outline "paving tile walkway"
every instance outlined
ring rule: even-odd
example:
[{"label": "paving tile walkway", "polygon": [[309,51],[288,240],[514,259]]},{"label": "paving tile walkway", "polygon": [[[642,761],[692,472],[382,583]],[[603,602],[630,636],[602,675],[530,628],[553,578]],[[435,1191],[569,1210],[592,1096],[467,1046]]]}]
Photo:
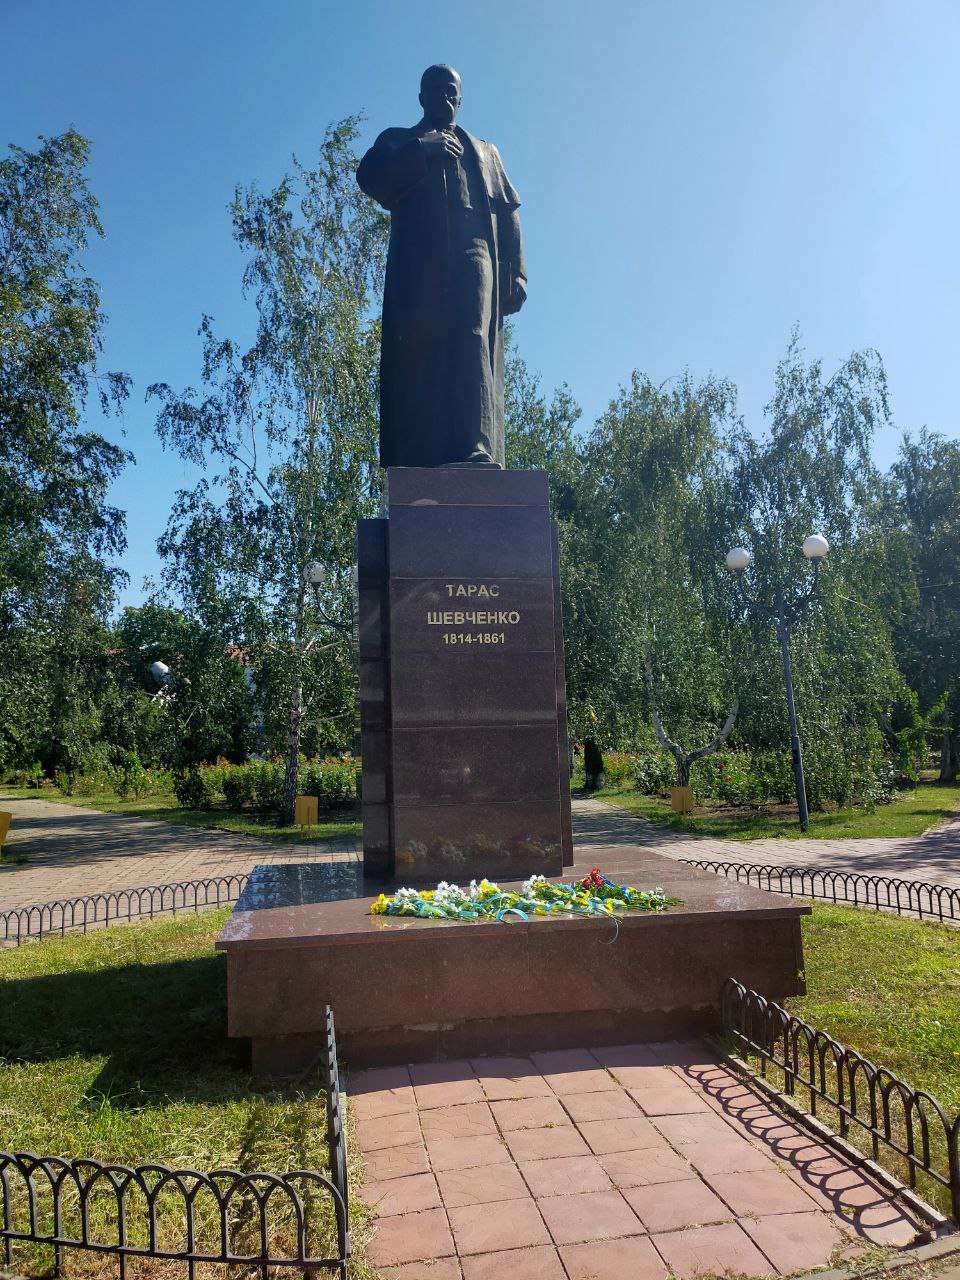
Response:
[{"label": "paving tile walkway", "polygon": [[657,1280],[734,1272],[751,1277],[781,1275],[854,1258],[870,1245],[902,1247],[914,1241],[924,1225],[866,1175],[771,1108],[759,1093],[730,1073],[703,1044],[670,1043],[372,1069],[352,1076],[346,1085],[364,1162],[363,1200],[377,1213],[367,1255],[384,1276],[405,1280]]},{"label": "paving tile walkway", "polygon": [[255,864],[356,860],[360,857],[360,842],[354,838],[322,844],[280,844],[228,832],[203,830],[127,814],[105,813],[83,807],[31,798],[0,796],[0,808],[14,812],[8,852],[22,851],[28,861],[0,866],[0,909],[129,888],[248,873]]},{"label": "paving tile walkway", "polygon": [[783,866],[792,865],[874,873],[894,878],[911,879],[960,887],[960,818],[917,837],[858,839],[762,839],[746,841],[727,841],[709,837],[700,837],[659,828],[642,817],[591,798],[578,798],[574,803],[578,844],[605,844],[633,842],[656,848],[657,852],[671,857]]},{"label": "paving tile walkway", "polygon": [[[14,811],[9,849],[23,851],[28,861],[0,866],[0,909],[140,886],[243,873],[262,863],[357,861],[361,856],[361,842],[353,838],[321,844],[274,844],[243,835],[185,827],[133,815],[103,813],[83,807],[23,797],[0,797],[0,807]],[[877,872],[884,875],[960,886],[960,820],[912,839],[723,841],[664,830],[639,817],[590,798],[576,798],[573,803],[575,840],[579,846],[638,843],[670,857],[767,864],[815,866]]]}]

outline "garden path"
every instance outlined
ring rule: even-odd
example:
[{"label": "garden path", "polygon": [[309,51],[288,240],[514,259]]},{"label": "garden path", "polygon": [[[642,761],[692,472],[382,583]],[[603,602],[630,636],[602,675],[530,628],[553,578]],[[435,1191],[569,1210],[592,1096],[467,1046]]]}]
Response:
[{"label": "garden path", "polygon": [[[320,844],[280,844],[230,832],[204,830],[126,814],[104,813],[89,808],[23,797],[2,797],[0,806],[14,812],[7,852],[25,854],[27,862],[0,865],[0,909],[127,888],[246,873],[255,865],[268,863],[355,861],[361,857],[361,842],[354,837]],[[745,863],[805,866],[874,872],[888,876],[960,886],[960,819],[919,837],[892,839],[722,841],[662,829],[641,817],[590,798],[576,798],[573,803],[575,840],[581,846],[635,842],[655,848],[665,856]]]},{"label": "garden path", "polygon": [[658,828],[643,817],[589,797],[574,800],[575,836],[578,844],[608,844],[630,842],[651,846],[666,857],[781,866],[798,866],[877,874],[893,878],[915,880],[960,887],[960,818],[917,837],[857,839],[761,839],[746,841],[728,841]]},{"label": "garden path", "polygon": [[323,862],[359,859],[361,843],[355,838],[312,844],[273,843],[231,832],[205,830],[127,814],[105,813],[78,806],[23,797],[0,797],[0,806],[14,813],[6,852],[24,855],[27,862],[0,865],[0,910],[22,905],[108,892],[120,889],[248,873],[253,866],[266,863]]}]

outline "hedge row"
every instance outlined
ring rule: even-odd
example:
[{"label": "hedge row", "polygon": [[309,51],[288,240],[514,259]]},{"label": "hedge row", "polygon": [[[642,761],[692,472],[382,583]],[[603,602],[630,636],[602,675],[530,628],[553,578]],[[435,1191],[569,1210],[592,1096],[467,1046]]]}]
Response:
[{"label": "hedge row", "polygon": [[[221,798],[231,810],[240,811],[246,809],[274,812],[282,808],[285,762],[280,758],[237,764],[220,761],[191,770],[174,780],[173,790],[178,800],[185,808],[209,808]],[[301,758],[298,790],[299,794],[316,796],[323,808],[352,804],[357,798],[360,762],[355,756],[347,756],[318,759]]]},{"label": "hedge row", "polygon": [[[737,807],[791,803],[796,798],[792,760],[788,751],[725,748],[693,765],[691,780],[696,800]],[[903,781],[898,767],[879,752],[845,750],[814,746],[805,751],[804,768],[808,799],[813,808],[859,804],[869,807],[888,802]],[[677,780],[676,764],[669,753],[656,747],[638,752],[604,752],[604,773],[607,786],[620,787],[632,781],[639,793],[664,796]]]}]

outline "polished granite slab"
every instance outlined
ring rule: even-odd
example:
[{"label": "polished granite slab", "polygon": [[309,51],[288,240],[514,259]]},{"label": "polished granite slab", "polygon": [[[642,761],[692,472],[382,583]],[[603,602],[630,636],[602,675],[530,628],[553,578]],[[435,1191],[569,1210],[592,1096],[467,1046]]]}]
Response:
[{"label": "polished granite slab", "polygon": [[[520,920],[462,922],[370,915],[370,906],[380,892],[389,892],[400,885],[365,879],[360,863],[267,865],[256,868],[216,943],[218,950],[295,945],[321,948],[339,944],[381,942],[418,933],[425,937],[444,931],[501,936],[506,928],[610,933],[610,920],[567,916],[532,917],[528,923]],[[658,927],[722,916],[725,922],[753,919],[792,919],[810,912],[810,906],[696,869],[633,844],[592,848],[564,876],[551,878],[563,882],[585,877],[594,866],[616,883],[645,888],[661,887],[678,902],[659,913],[625,912],[618,916],[620,928]],[[503,882],[503,887],[519,887],[519,881]]]},{"label": "polished granite slab", "polygon": [[548,478],[543,472],[390,468],[387,479],[389,518],[358,522],[358,623],[364,861],[369,875],[402,875],[411,884],[487,874],[505,878],[557,873],[573,859],[557,530],[550,516]]},{"label": "polished granite slab", "polygon": [[418,1061],[683,1036],[717,1028],[723,980],[732,976],[778,1001],[804,990],[800,918],[809,908],[785,898],[722,879],[635,846],[591,847],[569,877],[583,878],[595,864],[614,881],[663,890],[678,901],[661,913],[625,913],[614,918],[551,917],[465,922],[370,915],[370,905],[383,885],[364,879],[359,864],[257,867],[216,944],[228,957],[228,1034],[251,1041],[254,1074],[268,1076],[305,1070],[323,1044],[326,1005],[334,1009],[342,1052],[352,1065]]},{"label": "polished granite slab", "polygon": [[474,468],[429,468],[389,468],[387,475],[387,498],[390,506],[450,505],[457,506],[543,506],[549,501],[549,481],[547,472]]}]

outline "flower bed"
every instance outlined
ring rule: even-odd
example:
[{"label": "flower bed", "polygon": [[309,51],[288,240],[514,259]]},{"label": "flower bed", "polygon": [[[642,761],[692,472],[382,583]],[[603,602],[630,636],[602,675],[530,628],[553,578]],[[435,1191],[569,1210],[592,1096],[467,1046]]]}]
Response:
[{"label": "flower bed", "polygon": [[434,890],[403,888],[392,895],[380,894],[371,907],[372,914],[469,921],[483,919],[503,920],[507,916],[561,915],[603,916],[625,911],[661,911],[679,900],[667,898],[662,889],[646,890],[614,884],[595,867],[586,878],[571,884],[554,884],[538,874],[525,881],[519,891],[504,890],[499,885],[484,878],[480,882],[472,881],[466,889],[442,881]]}]

